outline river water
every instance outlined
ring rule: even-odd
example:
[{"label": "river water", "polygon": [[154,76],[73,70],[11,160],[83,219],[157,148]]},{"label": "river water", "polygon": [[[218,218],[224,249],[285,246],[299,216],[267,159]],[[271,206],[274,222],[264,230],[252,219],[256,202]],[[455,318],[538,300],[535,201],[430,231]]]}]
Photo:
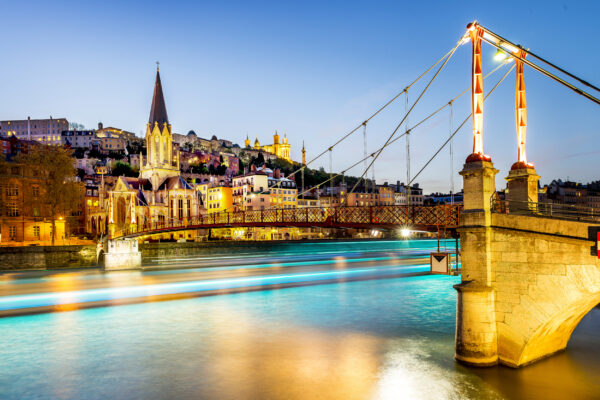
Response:
[{"label": "river water", "polygon": [[[466,368],[453,361],[456,294],[452,287],[460,278],[413,274],[427,269],[425,254],[437,245],[432,241],[390,242],[295,244],[264,250],[226,251],[211,258],[178,258],[169,263],[161,260],[161,267],[203,266],[189,271],[177,279],[201,279],[203,268],[230,268],[217,273],[244,277],[250,264],[257,274],[274,275],[273,269],[287,274],[333,272],[346,268],[370,269],[403,266],[413,275],[369,276],[364,281],[339,281],[287,288],[266,287],[262,290],[181,299],[0,318],[0,399],[328,399],[600,399],[600,309],[591,310],[574,332],[567,351],[518,371],[502,367],[479,369]],[[46,284],[54,290],[57,281],[71,289],[79,281],[102,283],[119,274],[86,271],[69,274],[6,274],[0,277],[2,294],[41,291]],[[170,269],[141,272],[134,284],[161,284],[157,279],[171,273]],[[240,258],[248,260],[240,265]]]}]

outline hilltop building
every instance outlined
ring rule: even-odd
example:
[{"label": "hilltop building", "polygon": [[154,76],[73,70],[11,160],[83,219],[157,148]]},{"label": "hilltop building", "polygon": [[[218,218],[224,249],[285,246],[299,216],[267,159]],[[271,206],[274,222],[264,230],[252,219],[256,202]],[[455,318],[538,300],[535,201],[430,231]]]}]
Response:
[{"label": "hilltop building", "polygon": [[69,129],[69,124],[66,118],[53,119],[50,115],[50,119],[32,119],[29,117],[25,120],[12,120],[0,121],[0,137],[10,137],[14,136],[23,140],[31,140],[41,142],[45,144],[54,144],[58,145],[62,144],[61,132]]},{"label": "hilltop building", "polygon": [[245,140],[244,144],[247,149],[261,150],[275,155],[280,158],[284,159],[291,162],[291,145],[289,144],[287,136],[285,134],[280,144],[280,137],[276,131],[273,137],[273,144],[261,146],[258,138],[256,138],[253,146],[249,145],[251,144],[248,135]]}]

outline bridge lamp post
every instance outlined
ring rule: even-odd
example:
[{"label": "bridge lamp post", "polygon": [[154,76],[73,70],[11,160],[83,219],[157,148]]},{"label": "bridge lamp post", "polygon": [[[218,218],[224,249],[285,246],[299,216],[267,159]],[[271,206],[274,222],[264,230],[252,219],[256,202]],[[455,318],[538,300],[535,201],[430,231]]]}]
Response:
[{"label": "bridge lamp post", "polygon": [[405,227],[400,229],[399,232],[401,236],[402,237],[406,239],[410,237],[412,235],[412,231],[409,228]]}]

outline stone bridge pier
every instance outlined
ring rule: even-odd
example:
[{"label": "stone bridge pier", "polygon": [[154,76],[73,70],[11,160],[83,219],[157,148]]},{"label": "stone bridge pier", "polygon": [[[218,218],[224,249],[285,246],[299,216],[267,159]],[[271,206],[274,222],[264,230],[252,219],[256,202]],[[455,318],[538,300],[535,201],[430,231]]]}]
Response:
[{"label": "stone bridge pier", "polygon": [[141,268],[141,253],[138,248],[138,241],[135,239],[118,239],[114,240],[107,240],[107,250],[104,256],[104,270],[135,269]]},{"label": "stone bridge pier", "polygon": [[[572,333],[580,321],[592,308],[600,303],[600,263],[598,259],[595,238],[599,225],[546,217],[536,214],[534,210],[522,210],[522,202],[519,212],[495,213],[490,207],[495,188],[494,179],[497,171],[489,161],[475,161],[466,163],[461,174],[464,180],[464,208],[459,229],[462,251],[462,282],[454,287],[458,291],[455,358],[460,362],[476,366],[491,366],[499,363],[511,367],[520,367],[565,349]],[[511,172],[507,178],[509,182],[509,201],[518,200],[537,202],[537,176],[532,168]]]}]

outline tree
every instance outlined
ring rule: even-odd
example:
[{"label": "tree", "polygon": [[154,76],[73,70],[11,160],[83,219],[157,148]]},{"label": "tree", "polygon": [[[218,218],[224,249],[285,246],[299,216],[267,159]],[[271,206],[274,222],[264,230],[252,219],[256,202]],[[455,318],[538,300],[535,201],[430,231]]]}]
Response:
[{"label": "tree", "polygon": [[33,176],[41,180],[41,187],[37,199],[29,199],[44,207],[46,215],[52,220],[52,246],[55,242],[56,230],[56,219],[64,219],[77,209],[81,193],[81,183],[76,181],[76,170],[73,164],[72,154],[70,150],[59,146],[42,145],[30,147],[29,152],[16,157],[16,161],[31,171]]},{"label": "tree", "polygon": [[257,157],[256,160],[257,166],[260,166],[264,164],[265,163],[265,159],[263,153],[261,152],[259,152]]},{"label": "tree", "polygon": [[112,170],[112,176],[118,176],[135,177],[139,174],[130,166],[130,164],[122,162],[123,161],[116,161],[115,166]]}]

